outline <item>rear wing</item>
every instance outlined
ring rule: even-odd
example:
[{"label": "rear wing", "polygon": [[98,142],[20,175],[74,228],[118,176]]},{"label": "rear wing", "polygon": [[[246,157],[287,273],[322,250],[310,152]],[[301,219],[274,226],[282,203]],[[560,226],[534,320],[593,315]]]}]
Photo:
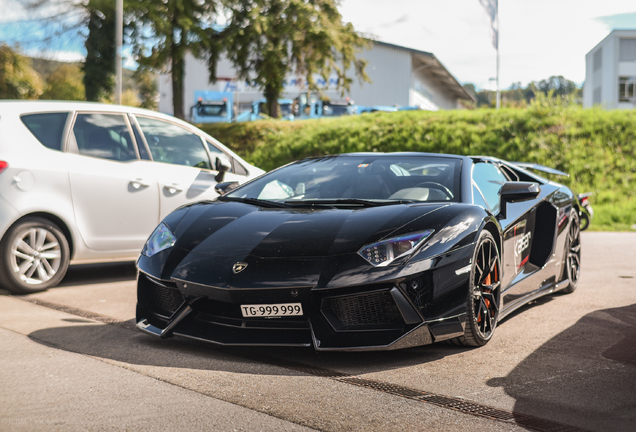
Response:
[{"label": "rear wing", "polygon": [[562,176],[569,177],[569,174],[556,169],[547,167],[542,165],[532,163],[514,162],[512,164],[525,169],[530,169],[546,173],[551,174]]}]

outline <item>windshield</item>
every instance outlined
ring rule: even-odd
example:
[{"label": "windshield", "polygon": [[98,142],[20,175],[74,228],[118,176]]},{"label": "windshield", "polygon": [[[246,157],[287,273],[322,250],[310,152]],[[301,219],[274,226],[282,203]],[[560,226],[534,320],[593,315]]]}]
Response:
[{"label": "windshield", "polygon": [[279,105],[280,111],[281,116],[285,117],[286,116],[290,116],[292,113],[292,104],[290,103],[283,103]]},{"label": "windshield", "polygon": [[349,113],[348,110],[348,105],[334,105],[326,103],[324,104],[323,105],[323,115],[326,116],[337,116],[346,115]]},{"label": "windshield", "polygon": [[212,117],[218,117],[225,116],[227,112],[226,109],[226,103],[222,103],[212,104],[203,104],[197,107],[197,115],[201,116]]},{"label": "windshield", "polygon": [[390,203],[417,202],[459,201],[459,179],[461,159],[448,157],[393,155],[345,155],[320,157],[299,161],[267,174],[256,180],[227,194],[225,198],[259,200],[287,203],[306,202],[317,203],[359,205],[361,201]]}]

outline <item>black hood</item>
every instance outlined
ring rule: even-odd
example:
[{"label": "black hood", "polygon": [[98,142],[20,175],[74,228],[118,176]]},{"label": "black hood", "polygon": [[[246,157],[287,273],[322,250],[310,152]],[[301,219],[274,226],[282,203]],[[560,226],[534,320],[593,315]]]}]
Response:
[{"label": "black hood", "polygon": [[[138,264],[143,271],[161,280],[172,280],[222,288],[276,288],[304,286],[322,288],[366,283],[372,279],[376,281],[395,278],[403,271],[413,271],[405,266],[373,267],[356,253],[363,247],[385,238],[424,229],[433,229],[435,233],[417,255],[419,260],[444,253],[450,249],[470,243],[483,217],[483,210],[471,205],[442,203],[399,204],[373,207],[314,209],[264,208],[240,202],[204,202],[181,208],[164,219],[177,238],[175,245],[149,258],[141,256]],[[233,274],[234,264],[247,263],[246,270]],[[456,233],[450,236],[449,229]]]},{"label": "black hood", "polygon": [[213,255],[221,257],[238,257],[251,255],[260,258],[286,258],[325,257],[356,252],[363,246],[386,237],[401,227],[447,204],[390,205],[377,207],[344,209],[306,209],[264,208],[237,202],[219,202],[193,206],[180,223],[175,233],[177,240],[175,247],[190,253]]}]

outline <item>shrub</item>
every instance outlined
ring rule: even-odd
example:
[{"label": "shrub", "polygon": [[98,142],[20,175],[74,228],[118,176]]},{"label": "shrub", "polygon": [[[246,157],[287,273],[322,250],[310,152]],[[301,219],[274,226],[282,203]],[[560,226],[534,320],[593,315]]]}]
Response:
[{"label": "shrub", "polygon": [[347,152],[383,152],[416,151],[470,155],[489,155],[512,161],[534,162],[570,173],[570,178],[552,178],[569,186],[576,192],[590,191],[595,193],[592,200],[598,215],[593,221],[593,228],[627,230],[636,223],[636,111],[607,111],[599,108],[585,109],[563,102],[551,102],[540,98],[525,109],[516,109],[460,111],[410,111],[366,114],[358,116],[289,122],[277,121],[261,121],[250,123],[201,125],[201,127],[256,166],[269,170],[302,157]]}]

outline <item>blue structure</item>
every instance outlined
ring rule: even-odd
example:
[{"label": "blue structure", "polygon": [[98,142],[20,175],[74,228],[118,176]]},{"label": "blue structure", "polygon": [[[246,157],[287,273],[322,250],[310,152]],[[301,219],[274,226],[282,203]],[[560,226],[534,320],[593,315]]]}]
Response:
[{"label": "blue structure", "polygon": [[195,91],[194,96],[194,104],[191,108],[192,121],[195,123],[204,123],[231,122],[234,116],[233,103],[233,94],[228,92],[208,91]]},{"label": "blue structure", "polygon": [[351,115],[356,114],[356,106],[348,98],[344,101],[340,101],[320,100],[318,96],[314,94],[307,95],[303,94],[296,99],[298,106],[297,119],[314,119],[326,117],[335,117],[345,115]]},{"label": "blue structure", "polygon": [[357,113],[358,114],[378,112],[378,111],[387,112],[394,112],[398,111],[398,108],[394,106],[374,105],[372,106],[357,106],[356,114]]},{"label": "blue structure", "polygon": [[[245,111],[237,115],[235,121],[238,122],[254,121],[266,118],[263,114],[266,110],[266,99],[258,99],[252,103],[252,107],[251,111]],[[281,115],[281,120],[294,120],[295,116],[293,111],[294,103],[293,99],[278,99],[279,110]]]}]

